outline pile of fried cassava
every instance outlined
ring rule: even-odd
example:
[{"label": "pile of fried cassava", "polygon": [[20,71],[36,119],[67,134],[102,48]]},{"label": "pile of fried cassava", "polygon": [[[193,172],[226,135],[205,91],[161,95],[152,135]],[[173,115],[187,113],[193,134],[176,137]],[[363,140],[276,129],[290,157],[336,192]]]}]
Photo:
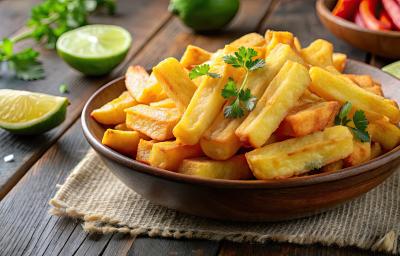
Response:
[{"label": "pile of fried cassava", "polygon": [[154,67],[149,75],[142,66],[132,66],[127,69],[125,81],[127,90],[117,98],[92,112],[92,117],[98,122],[110,128],[104,133],[103,144],[127,156],[152,166],[180,173],[218,179],[281,179],[324,172],[332,172],[368,161],[396,147],[400,140],[400,132],[397,125],[400,120],[400,113],[396,102],[384,97],[380,84],[368,75],[342,74],[346,64],[347,55],[334,52],[331,42],[319,39],[304,48],[292,33],[278,31],[267,31],[264,37],[255,33],[247,34],[213,53],[189,44],[181,59],[167,58]]}]

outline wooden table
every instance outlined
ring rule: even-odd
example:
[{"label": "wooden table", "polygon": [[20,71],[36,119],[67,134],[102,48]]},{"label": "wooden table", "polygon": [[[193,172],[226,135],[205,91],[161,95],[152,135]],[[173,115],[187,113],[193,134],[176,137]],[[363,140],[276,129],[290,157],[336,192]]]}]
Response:
[{"label": "wooden table", "polygon": [[[66,66],[57,56],[54,51],[39,48],[46,71],[47,79],[31,82],[27,82],[11,79],[0,79],[0,88],[8,88],[35,91],[58,95],[59,84],[66,83],[70,88],[67,120],[57,128],[43,135],[32,137],[19,137],[0,130],[0,255],[175,255],[371,255],[371,253],[353,248],[325,247],[321,245],[302,246],[285,243],[268,243],[263,245],[245,244],[199,240],[176,240],[144,237],[134,238],[117,234],[113,235],[95,236],[86,234],[78,221],[49,215],[48,201],[55,193],[57,184],[62,184],[72,169],[82,158],[89,147],[82,134],[79,117],[83,106],[92,93],[109,80],[122,74],[129,64],[138,64],[150,68],[164,58],[170,56],[180,57],[187,44],[194,44],[212,51],[222,47],[225,43],[246,33],[254,31],[262,33],[267,29],[287,30],[297,34],[304,46],[317,38],[327,39],[335,43],[335,50],[346,53],[349,57],[378,66],[385,64],[388,60],[383,60],[356,49],[337,39],[322,26],[315,14],[314,1],[308,0],[285,1],[263,0],[242,0],[241,10],[227,31],[219,35],[194,35],[167,11],[168,0],[118,0],[118,14],[114,17],[99,14],[91,18],[91,23],[108,23],[120,25],[129,30],[133,37],[133,46],[126,60],[110,76],[99,78],[87,78]],[[10,36],[21,30],[32,6],[41,0],[0,0],[0,37]],[[2,157],[13,153],[16,161],[9,163],[2,162]]]}]

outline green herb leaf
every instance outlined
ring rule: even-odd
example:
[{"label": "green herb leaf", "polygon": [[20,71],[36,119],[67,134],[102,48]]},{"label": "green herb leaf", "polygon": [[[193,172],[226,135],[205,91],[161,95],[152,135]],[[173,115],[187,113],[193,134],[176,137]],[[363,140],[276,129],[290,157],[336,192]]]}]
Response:
[{"label": "green herb leaf", "polygon": [[228,82],[222,90],[221,95],[226,99],[228,98],[237,96],[238,94],[236,86],[236,84],[233,79],[229,78]]},{"label": "green herb leaf", "polygon": [[225,106],[224,111],[224,116],[227,118],[239,118],[243,116],[244,116],[244,112],[242,108],[240,106],[240,102],[237,100],[236,99],[233,103],[227,106]]},{"label": "green herb leaf", "polygon": [[352,106],[351,102],[346,102],[342,107],[339,113],[335,118],[335,124],[337,125],[341,125],[349,127],[353,134],[355,139],[360,140],[358,141],[365,142],[370,141],[370,137],[366,129],[367,129],[368,121],[363,110],[356,110],[352,118],[355,127],[351,127],[347,125],[351,121],[348,117],[349,112],[350,113]]},{"label": "green herb leaf", "polygon": [[244,68],[248,71],[253,71],[262,67],[265,66],[265,61],[262,59],[257,59],[253,60],[253,58],[257,56],[257,52],[252,48],[249,48],[241,47],[233,54],[235,55],[225,55],[223,58],[224,62],[231,65],[236,68],[240,68],[240,67]]},{"label": "green herb leaf", "polygon": [[67,93],[69,92],[69,89],[67,85],[66,84],[62,84],[59,86],[59,89],[60,93],[64,93],[62,94]]},{"label": "green herb leaf", "polygon": [[262,59],[253,59],[257,56],[257,52],[252,48],[241,47],[232,55],[225,55],[223,58],[224,62],[236,68],[244,68],[246,72],[245,77],[242,82],[242,83],[238,90],[236,84],[231,80],[227,83],[222,91],[221,95],[226,99],[230,98],[234,98],[231,105],[226,106],[224,109],[224,116],[227,118],[236,118],[244,116],[246,110],[248,112],[253,110],[256,106],[257,98],[252,95],[249,88],[244,89],[246,85],[247,81],[248,74],[253,71],[265,66],[265,61]]},{"label": "green herb leaf", "polygon": [[368,123],[368,121],[365,115],[364,111],[358,110],[354,112],[353,118],[353,122],[355,126],[358,130],[362,130],[362,131],[366,130]]},{"label": "green herb leaf", "polygon": [[213,78],[218,78],[222,77],[218,74],[216,73],[209,72],[210,68],[211,67],[207,64],[203,64],[201,65],[195,66],[189,73],[189,78],[192,80],[198,77],[205,75],[207,75]]},{"label": "green herb leaf", "polygon": [[8,60],[9,64],[9,68],[15,72],[16,77],[22,80],[34,80],[41,79],[45,77],[44,69],[41,63],[37,60],[39,53],[31,48],[27,48],[12,55]]},{"label": "green herb leaf", "polygon": [[356,139],[362,142],[368,142],[370,141],[370,137],[369,133],[365,130],[360,130],[355,128],[351,128],[351,130],[353,134]]}]

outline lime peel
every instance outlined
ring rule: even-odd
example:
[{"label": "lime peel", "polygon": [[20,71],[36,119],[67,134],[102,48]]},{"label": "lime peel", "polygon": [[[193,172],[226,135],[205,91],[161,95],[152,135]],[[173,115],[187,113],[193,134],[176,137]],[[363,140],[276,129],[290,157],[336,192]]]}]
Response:
[{"label": "lime peel", "polygon": [[12,133],[28,135],[42,133],[51,129],[57,126],[65,120],[68,102],[67,98],[31,92],[6,89],[0,89],[0,127]]}]

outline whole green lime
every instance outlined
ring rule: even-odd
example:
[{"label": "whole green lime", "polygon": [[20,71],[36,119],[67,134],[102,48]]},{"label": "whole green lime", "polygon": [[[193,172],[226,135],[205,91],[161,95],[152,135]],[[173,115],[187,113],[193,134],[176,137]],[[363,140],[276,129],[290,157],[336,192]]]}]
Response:
[{"label": "whole green lime", "polygon": [[220,29],[227,25],[235,16],[239,8],[239,0],[171,0],[170,2],[169,9],[171,12],[180,17],[184,24],[196,31],[211,31]]}]

